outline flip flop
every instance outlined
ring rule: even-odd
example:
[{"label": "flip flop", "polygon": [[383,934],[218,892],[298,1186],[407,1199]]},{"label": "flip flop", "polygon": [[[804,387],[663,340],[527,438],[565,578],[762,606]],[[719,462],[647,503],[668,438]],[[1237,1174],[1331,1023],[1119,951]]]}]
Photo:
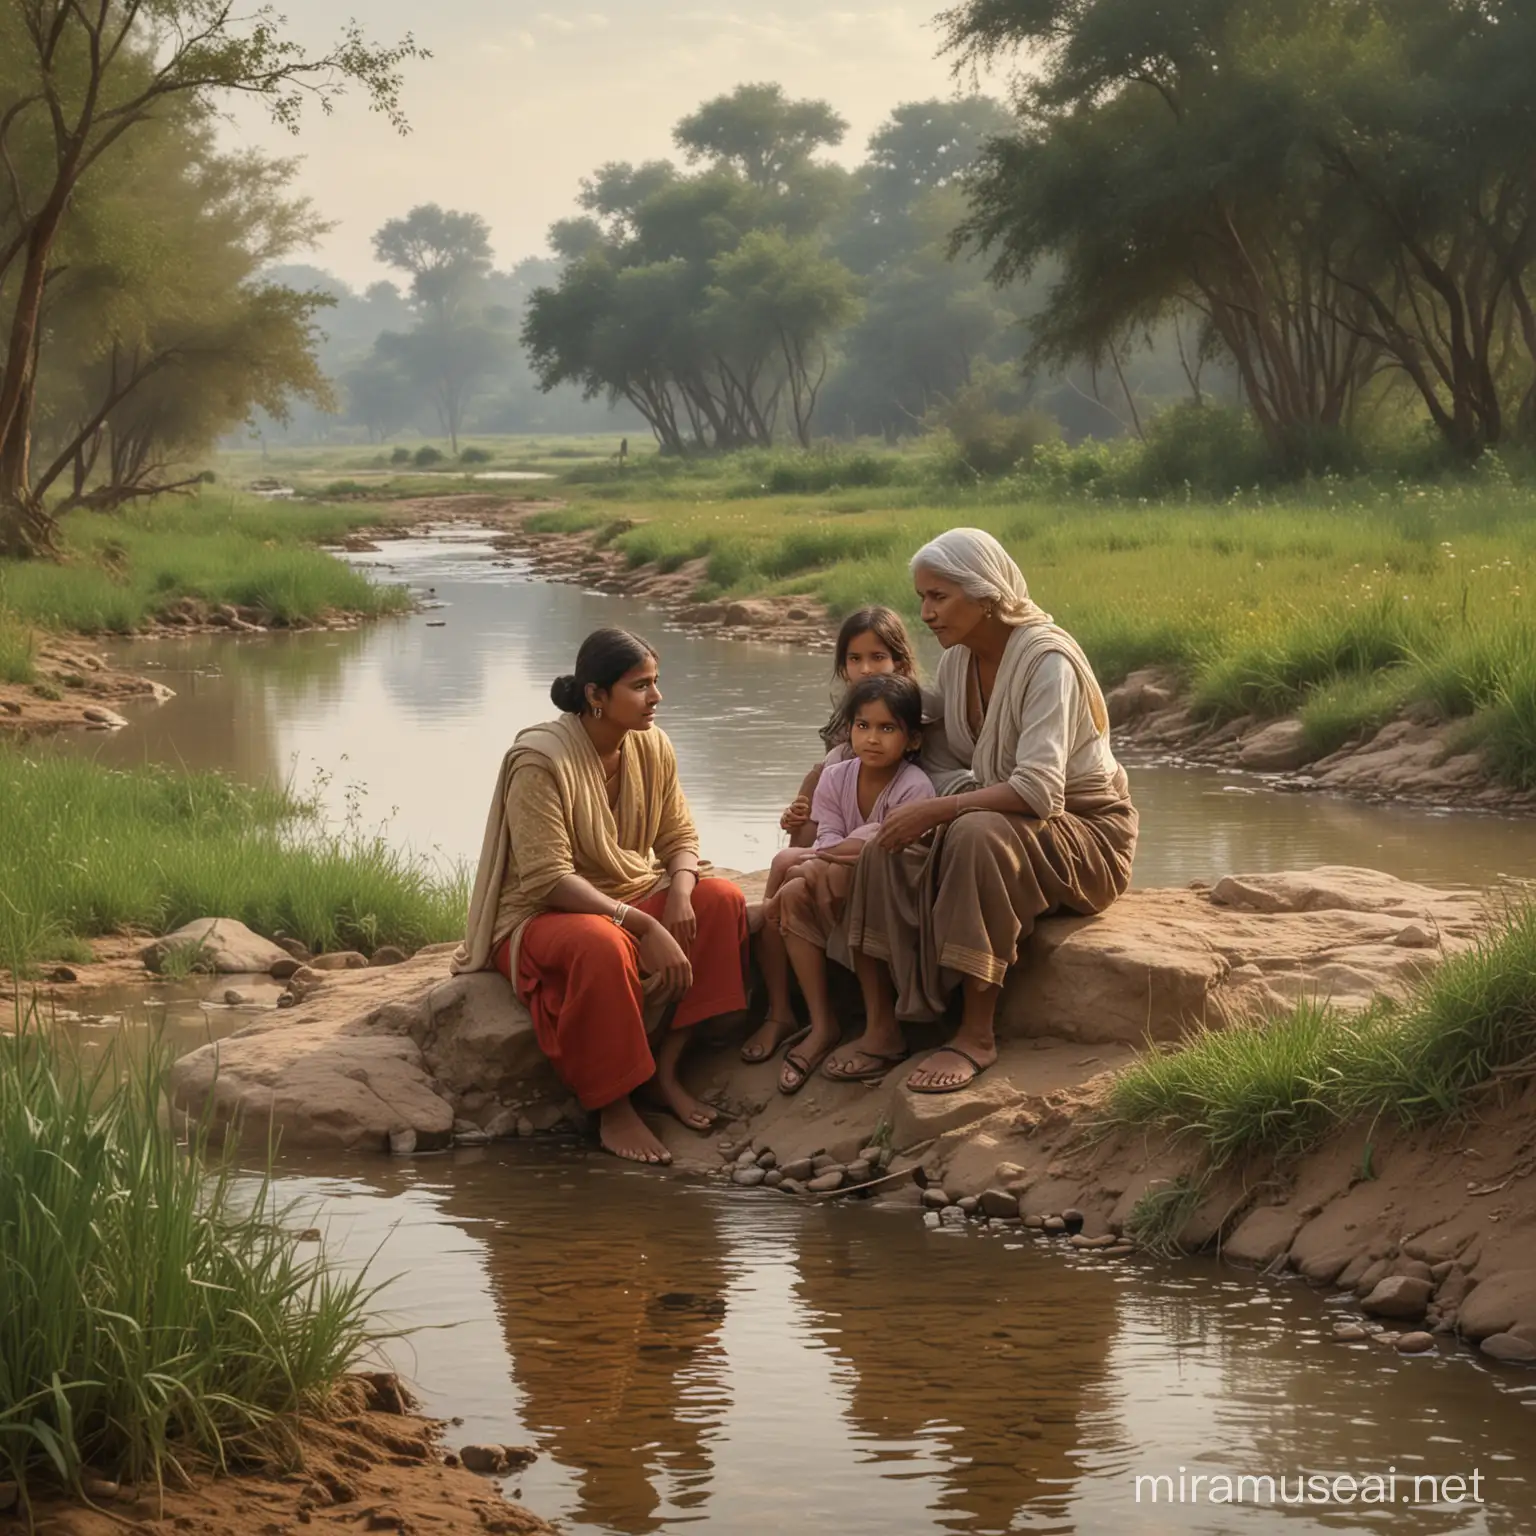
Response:
[{"label": "flip flop", "polygon": [[877,1065],[855,1071],[833,1070],[830,1065],[823,1068],[823,1076],[831,1081],[852,1083],[869,1082],[878,1082],[911,1056],[910,1049],[894,1055],[884,1055],[857,1048],[852,1053]]},{"label": "flip flop", "polygon": [[951,1045],[937,1048],[925,1061],[924,1065],[935,1056],[947,1052],[959,1057],[973,1068],[972,1075],[960,1082],[944,1086],[930,1087],[907,1083],[908,1091],[916,1094],[939,1095],[957,1092],[969,1087],[995,1063],[982,1064],[962,1049]]},{"label": "flip flop", "polygon": [[[837,1047],[835,1042],[812,1061],[808,1061],[803,1055],[799,1055],[792,1049],[786,1051],[783,1058],[784,1066],[781,1070],[778,1082],[779,1092],[787,1097],[796,1095],[816,1073],[826,1059]],[[790,1086],[786,1086],[785,1076],[786,1070],[796,1073],[796,1079]]]},{"label": "flip flop", "polygon": [[[747,1065],[760,1065],[772,1060],[783,1048],[796,1044],[810,1033],[810,1026],[800,1027],[796,1025],[789,1034],[780,1039],[766,1054],[758,1056],[749,1056],[746,1052],[747,1048],[745,1042],[739,1052],[740,1059]],[[781,1023],[789,1021],[773,1021]]]}]

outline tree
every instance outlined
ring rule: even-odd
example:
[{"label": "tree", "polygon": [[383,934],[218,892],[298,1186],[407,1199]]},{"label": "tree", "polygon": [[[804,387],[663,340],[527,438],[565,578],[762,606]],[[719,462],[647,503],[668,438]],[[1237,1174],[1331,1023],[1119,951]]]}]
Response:
[{"label": "tree", "polygon": [[849,126],[826,102],[817,100],[791,101],[777,83],[741,85],[732,93],[711,99],[677,124],[673,139],[690,163],[706,160],[737,172],[752,186],[763,192],[787,190],[796,175],[809,167],[817,150],[840,144]]},{"label": "tree", "polygon": [[31,555],[55,548],[56,522],[34,485],[31,458],[39,371],[47,346],[44,312],[49,286],[58,276],[56,250],[76,197],[89,182],[105,176],[137,134],[180,101],[209,106],[233,93],[259,97],[283,125],[297,129],[306,99],[328,108],[349,85],[361,86],[373,107],[404,128],[398,102],[401,64],[421,53],[409,37],[393,47],[373,46],[351,25],[331,50],[313,55],[283,35],[270,9],[239,17],[228,0],[11,0],[0,15],[0,157],[7,171],[0,212],[0,290],[9,318],[0,377],[0,554]]}]

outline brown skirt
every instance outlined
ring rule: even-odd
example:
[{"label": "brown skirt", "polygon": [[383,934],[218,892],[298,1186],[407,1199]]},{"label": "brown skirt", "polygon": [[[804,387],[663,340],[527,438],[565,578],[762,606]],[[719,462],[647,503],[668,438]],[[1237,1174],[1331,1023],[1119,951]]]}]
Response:
[{"label": "brown skirt", "polygon": [[1070,800],[1066,812],[1045,822],[1025,814],[970,812],[934,832],[932,839],[892,854],[872,842],[859,860],[846,914],[848,947],[889,964],[895,984],[898,1015],[911,1019],[932,1019],[943,1013],[949,993],[966,977],[1000,987],[1039,917],[1058,911],[1086,915],[1103,911],[1129,887],[1139,820],[1121,771],[1111,792]]}]

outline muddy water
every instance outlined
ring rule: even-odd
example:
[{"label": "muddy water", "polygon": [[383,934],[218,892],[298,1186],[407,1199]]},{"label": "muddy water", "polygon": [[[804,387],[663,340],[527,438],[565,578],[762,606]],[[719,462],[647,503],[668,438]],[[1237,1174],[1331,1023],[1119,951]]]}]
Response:
[{"label": "muddy water", "polygon": [[[179,695],[169,704],[137,708],[129,731],[73,737],[68,745],[120,765],[149,759],[228,769],[247,777],[292,775],[302,787],[317,784],[338,821],[353,807],[368,830],[387,823],[391,838],[452,859],[472,859],[478,850],[488,794],[501,754],[520,726],[550,717],[549,682],[570,667],[582,636],[602,624],[622,624],[649,635],[662,651],[663,723],[673,738],[709,857],[728,868],[761,869],[780,843],[777,817],[817,753],[816,731],[830,709],[828,657],[670,632],[660,614],[612,597],[534,580],[525,564],[495,557],[482,535],[455,529],[436,537],[398,541],[359,561],[383,579],[406,583],[439,608],[351,633],[241,638],[208,637],[117,646],[129,665],[153,668]],[[1140,766],[1132,775],[1144,827],[1135,878],[1143,886],[1180,884],[1237,870],[1297,868],[1325,862],[1369,865],[1412,878],[1483,884],[1536,867],[1536,822],[1398,812],[1316,796],[1276,794],[1251,779],[1205,771]]]},{"label": "muddy water", "polygon": [[1390,1528],[1407,1532],[1529,1531],[1536,1509],[1529,1449],[1536,1430],[1536,1381],[1487,1371],[1463,1352],[1406,1361],[1376,1346],[1339,1346],[1327,1338],[1335,1308],[1300,1283],[1265,1283],[1209,1264],[1107,1266],[1028,1239],[926,1231],[912,1208],[813,1206],[768,1192],[731,1190],[544,1148],[510,1147],[358,1169],[293,1168],[284,1188],[348,1260],[373,1253],[396,1324],[430,1329],[389,1348],[436,1413],[461,1417],[452,1440],[534,1443],[542,1457],[510,1483],[530,1506],[574,1532],[858,1533],[1324,1530],[1343,1523],[1349,1508],[1152,1504],[1137,1475],[1241,1475],[1329,1474],[1478,1475],[1484,1505],[1394,1506]]}]

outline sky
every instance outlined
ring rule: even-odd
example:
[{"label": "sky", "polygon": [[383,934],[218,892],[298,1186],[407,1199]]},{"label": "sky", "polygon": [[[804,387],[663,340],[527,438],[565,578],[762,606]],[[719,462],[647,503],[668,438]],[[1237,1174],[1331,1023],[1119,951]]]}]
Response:
[{"label": "sky", "polygon": [[304,159],[296,184],[337,227],[306,257],[358,287],[389,275],[373,261],[369,236],[383,221],[425,201],[479,213],[490,222],[499,266],[544,251],[548,225],[572,213],[579,180],[607,161],[672,157],[671,126],[700,102],[747,82],[778,80],[793,97],[825,97],[851,123],[838,158],[850,164],[862,158],[865,141],[898,101],[956,94],[948,62],[937,57],[935,17],[945,0],[776,0],[764,9],[747,0],[372,0],[279,0],[290,34],[314,48],[324,47],[355,14],[374,41],[394,41],[409,30],[434,58],[407,65],[403,104],[413,130],[404,139],[358,100],[343,102],[330,118],[311,111],[297,140],[273,126],[259,109],[241,107],[226,128],[229,140]]}]

